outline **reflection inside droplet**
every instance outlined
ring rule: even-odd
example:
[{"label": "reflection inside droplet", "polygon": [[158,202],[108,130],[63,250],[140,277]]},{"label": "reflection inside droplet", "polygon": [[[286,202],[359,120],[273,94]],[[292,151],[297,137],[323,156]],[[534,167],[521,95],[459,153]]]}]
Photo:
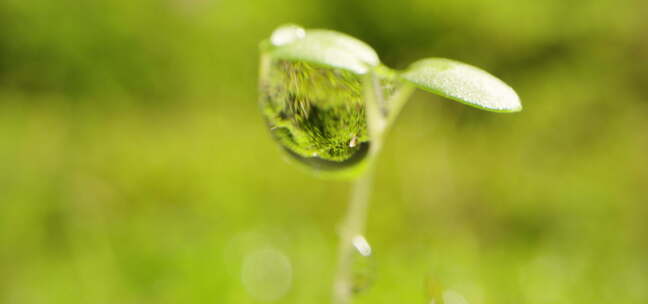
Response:
[{"label": "reflection inside droplet", "polygon": [[276,141],[293,157],[307,166],[322,170],[332,170],[348,168],[360,164],[368,154],[369,142],[365,102],[363,98],[363,90],[362,77],[351,72],[338,69],[322,67],[304,62],[268,59],[263,68],[265,70],[261,76],[261,106],[271,131]]}]

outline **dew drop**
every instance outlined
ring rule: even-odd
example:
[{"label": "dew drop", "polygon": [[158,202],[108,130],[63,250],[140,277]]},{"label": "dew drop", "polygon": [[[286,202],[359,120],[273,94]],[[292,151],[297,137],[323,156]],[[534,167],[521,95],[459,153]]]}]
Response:
[{"label": "dew drop", "polygon": [[359,253],[363,256],[367,257],[371,255],[372,251],[372,250],[369,244],[366,239],[362,236],[358,235],[354,237],[352,241],[353,245],[358,252]]},{"label": "dew drop", "polygon": [[[371,127],[374,135],[378,129],[383,130],[390,118],[397,114],[402,104],[395,96],[409,87],[385,68],[380,66],[373,70],[371,75],[360,75],[353,71],[304,61],[271,57],[272,53],[262,53],[261,60],[260,87],[260,102],[262,113],[275,140],[291,158],[311,169],[322,172],[359,173],[368,158],[371,142],[368,120],[368,116],[372,117],[372,125],[381,125],[380,128]],[[292,39],[299,39],[302,34],[297,28],[288,26],[277,30],[271,39],[279,43]],[[377,105],[378,115],[372,114],[377,111],[368,111],[368,104]],[[284,38],[285,35],[294,38]]]},{"label": "dew drop", "polygon": [[354,252],[351,269],[351,290],[352,294],[356,295],[369,288],[373,284],[375,273],[375,267],[372,253],[372,249],[370,245],[364,237],[359,235],[352,238],[352,244],[354,248]]},{"label": "dew drop", "polygon": [[261,99],[261,108],[275,141],[295,160],[313,169],[323,171],[337,171],[353,168],[361,164],[368,154],[370,143],[367,127],[367,117],[363,89],[362,76],[349,71],[334,68],[324,67],[304,62],[266,58],[260,81]]}]

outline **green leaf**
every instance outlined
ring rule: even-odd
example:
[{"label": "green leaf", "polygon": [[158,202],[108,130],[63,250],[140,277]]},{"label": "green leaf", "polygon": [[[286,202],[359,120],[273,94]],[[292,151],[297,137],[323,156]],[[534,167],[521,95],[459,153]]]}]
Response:
[{"label": "green leaf", "polygon": [[357,74],[366,74],[372,67],[377,66],[380,62],[376,53],[370,46],[359,40],[348,35],[333,31],[327,30],[306,30],[295,25],[285,25],[275,30],[269,40],[264,42],[262,46],[269,55],[276,59],[280,59],[302,61],[323,66],[342,69],[353,72]]},{"label": "green leaf", "polygon": [[419,88],[456,101],[485,110],[497,112],[515,112],[523,110],[520,99],[513,89],[497,78],[483,70],[467,64],[444,58],[428,58],[413,63],[406,71],[401,74],[401,78]]}]

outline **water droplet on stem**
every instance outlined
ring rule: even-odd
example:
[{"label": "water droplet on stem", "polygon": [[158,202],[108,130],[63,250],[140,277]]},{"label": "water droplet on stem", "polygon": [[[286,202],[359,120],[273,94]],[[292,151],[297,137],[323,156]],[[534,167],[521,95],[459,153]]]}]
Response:
[{"label": "water droplet on stem", "polygon": [[354,248],[354,253],[351,266],[351,279],[350,286],[352,294],[357,294],[367,289],[373,284],[375,273],[375,267],[372,253],[372,249],[370,245],[364,237],[359,234],[352,239],[352,244]]}]

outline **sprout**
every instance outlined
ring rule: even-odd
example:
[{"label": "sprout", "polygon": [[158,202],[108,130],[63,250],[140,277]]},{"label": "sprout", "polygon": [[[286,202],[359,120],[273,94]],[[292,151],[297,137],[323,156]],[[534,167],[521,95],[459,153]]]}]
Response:
[{"label": "sprout", "polygon": [[262,112],[274,138],[289,156],[321,176],[338,176],[356,179],[348,214],[342,224],[339,267],[334,286],[334,302],[340,304],[348,302],[352,293],[353,241],[362,238],[371,182],[371,164],[381,149],[385,132],[394,122],[398,114],[413,92],[417,88],[484,110],[496,112],[516,112],[522,109],[519,98],[513,89],[491,74],[470,65],[444,58],[430,58],[419,60],[403,71],[397,71],[381,64],[376,52],[364,42],[340,32],[315,29],[307,30],[295,25],[287,25],[277,28],[269,39],[261,43],[260,102]]},{"label": "sprout", "polygon": [[286,25],[275,30],[268,41],[262,42],[260,86],[262,111],[275,139],[292,158],[320,175],[331,176],[358,177],[367,167],[368,156],[375,155],[379,148],[384,132],[393,122],[415,87],[484,110],[498,112],[516,112],[522,109],[518,96],[507,84],[481,69],[449,59],[430,58],[417,61],[404,71],[395,71],[381,64],[375,51],[365,43],[348,35],[328,30],[307,30],[295,25]]}]

